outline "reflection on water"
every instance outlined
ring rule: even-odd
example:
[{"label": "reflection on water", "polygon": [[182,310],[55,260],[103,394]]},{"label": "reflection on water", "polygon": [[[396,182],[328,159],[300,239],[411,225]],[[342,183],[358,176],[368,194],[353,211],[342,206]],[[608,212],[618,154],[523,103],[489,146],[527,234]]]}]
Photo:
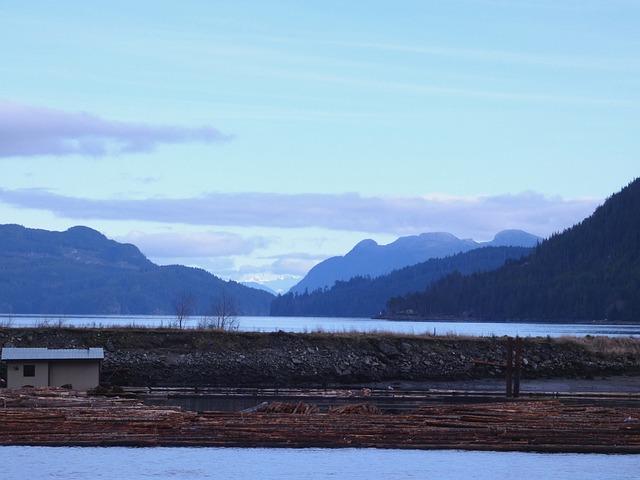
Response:
[{"label": "reflection on water", "polygon": [[205,411],[240,411],[252,409],[265,402],[281,402],[296,404],[300,401],[317,406],[320,412],[325,412],[334,407],[352,403],[373,403],[382,413],[398,413],[417,410],[420,405],[426,403],[447,403],[501,401],[503,396],[497,398],[493,397],[479,398],[452,396],[403,396],[399,398],[379,396],[372,397],[350,396],[349,391],[344,390],[337,394],[317,394],[312,391],[306,391],[302,393],[265,393],[258,390],[244,389],[243,393],[229,394],[194,394],[186,392],[181,393],[173,392],[167,395],[153,394],[140,397],[147,405],[160,405],[177,406],[183,410],[200,412]]},{"label": "reflection on water", "polygon": [[[290,388],[278,389],[243,388],[193,388],[177,389],[153,388],[147,393],[140,393],[138,397],[147,405],[163,405],[179,407],[183,410],[199,412],[208,411],[240,411],[252,409],[263,403],[283,402],[294,405],[301,401],[308,405],[316,405],[320,412],[328,412],[331,408],[351,404],[371,403],[384,414],[405,414],[417,411],[422,405],[445,404],[472,404],[506,402],[514,400],[506,397],[504,381],[495,381],[490,389],[482,388],[472,382],[467,382],[459,389],[440,388],[436,383],[422,389],[405,389],[353,388],[301,389]],[[581,406],[616,407],[638,407],[637,387],[626,395],[619,391],[614,393],[586,391],[575,392],[565,391],[560,393],[539,391],[535,389],[528,391],[521,391],[520,400],[547,400],[552,399],[568,405]]]},{"label": "reflection on water", "polygon": [[[633,325],[566,324],[544,323],[516,323],[431,321],[427,322],[395,321],[361,318],[293,317],[265,317],[247,316],[238,318],[240,331],[270,332],[281,331],[302,333],[318,331],[333,332],[392,332],[412,334],[430,334],[445,335],[450,334],[480,336],[513,336],[530,337],[545,336],[558,337],[566,335],[582,337],[587,335],[598,336],[640,336],[640,323]],[[175,325],[175,316],[155,316],[133,315],[118,316],[96,315],[74,316],[44,315],[0,315],[0,326],[26,327],[47,326],[104,327],[157,327],[168,328]],[[201,317],[193,317],[187,321],[187,328],[197,326]]]}]

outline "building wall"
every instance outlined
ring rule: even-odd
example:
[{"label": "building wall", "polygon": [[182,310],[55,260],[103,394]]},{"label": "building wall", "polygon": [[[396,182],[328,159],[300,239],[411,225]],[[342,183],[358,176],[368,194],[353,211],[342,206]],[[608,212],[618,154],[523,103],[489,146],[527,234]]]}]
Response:
[{"label": "building wall", "polygon": [[75,388],[83,389],[96,387],[99,383],[99,361],[93,360],[75,360],[71,361],[49,361],[49,386],[60,386],[70,384]]},{"label": "building wall", "polygon": [[[75,360],[69,361],[58,360],[54,361],[7,361],[7,388],[19,388],[28,385],[35,387],[58,386],[70,384],[77,389],[93,388],[99,385],[99,378],[100,362],[96,360]],[[30,368],[34,376],[25,376],[25,372],[29,373]]]},{"label": "building wall", "polygon": [[[49,369],[47,361],[12,361],[7,363],[7,387],[14,388],[18,388],[26,385],[30,385],[36,387],[41,387],[48,386],[49,378]],[[25,376],[25,365],[28,371],[30,366],[34,366],[34,376]]]}]

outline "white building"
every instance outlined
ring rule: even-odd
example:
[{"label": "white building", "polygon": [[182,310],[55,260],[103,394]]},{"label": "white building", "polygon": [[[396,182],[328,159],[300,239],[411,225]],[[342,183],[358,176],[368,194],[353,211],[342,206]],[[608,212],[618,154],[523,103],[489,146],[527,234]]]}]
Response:
[{"label": "white building", "polygon": [[7,364],[7,387],[14,388],[25,386],[41,387],[70,385],[75,389],[93,388],[99,385],[100,362],[105,358],[103,348],[70,349],[25,348],[2,348],[1,360]]}]

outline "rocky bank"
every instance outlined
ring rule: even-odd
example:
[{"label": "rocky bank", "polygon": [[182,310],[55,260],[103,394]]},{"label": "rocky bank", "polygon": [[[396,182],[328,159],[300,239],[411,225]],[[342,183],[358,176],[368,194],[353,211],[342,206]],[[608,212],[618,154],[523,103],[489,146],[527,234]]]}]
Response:
[{"label": "rocky bank", "polygon": [[[213,386],[254,387],[300,387],[373,384],[383,382],[466,381],[504,377],[507,337],[488,337],[422,336],[389,334],[267,333],[188,330],[39,328],[0,328],[0,346],[66,348],[102,347],[106,350],[100,379],[113,385],[182,387]],[[640,339],[606,339],[593,337],[584,339],[523,338],[522,379],[589,378],[617,375],[640,376]],[[0,376],[6,373],[1,365]]]}]

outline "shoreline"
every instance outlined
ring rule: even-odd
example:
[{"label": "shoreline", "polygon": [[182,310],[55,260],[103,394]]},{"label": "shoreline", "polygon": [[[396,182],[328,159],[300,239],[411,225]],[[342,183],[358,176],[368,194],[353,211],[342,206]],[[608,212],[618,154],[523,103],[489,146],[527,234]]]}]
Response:
[{"label": "shoreline", "polygon": [[[392,388],[406,384],[425,385],[437,382],[489,382],[505,378],[508,338],[367,333],[285,333],[134,329],[85,329],[63,328],[13,329],[0,328],[0,346],[15,347],[75,348],[102,347],[105,352],[100,383],[123,386],[174,387],[222,387],[230,385],[241,388],[357,386],[366,384]],[[560,382],[564,379],[584,380],[591,387],[597,379],[606,379],[623,375],[640,376],[640,339],[628,337],[593,337],[589,338],[522,338],[521,382],[524,389],[527,383],[553,379]],[[548,389],[577,388],[575,382]],[[6,367],[0,364],[0,378]]]},{"label": "shoreline", "polygon": [[461,323],[483,323],[528,324],[549,325],[560,324],[587,325],[609,326],[622,325],[637,325],[638,321],[626,320],[620,320],[612,321],[604,319],[577,320],[561,319],[516,319],[494,318],[462,317],[449,317],[439,316],[435,317],[397,314],[391,315],[379,314],[370,318],[391,321],[421,322],[440,323],[458,322]]}]

